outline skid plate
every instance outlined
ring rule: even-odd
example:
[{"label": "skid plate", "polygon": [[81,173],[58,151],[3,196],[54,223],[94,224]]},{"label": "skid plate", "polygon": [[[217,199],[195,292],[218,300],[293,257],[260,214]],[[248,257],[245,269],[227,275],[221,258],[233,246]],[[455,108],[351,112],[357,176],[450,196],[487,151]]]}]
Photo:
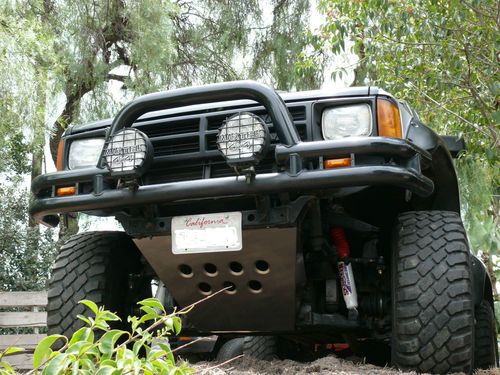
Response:
[{"label": "skid plate", "polygon": [[234,285],[236,289],[232,291],[225,291],[195,307],[188,315],[186,323],[199,332],[248,332],[293,331],[295,324],[295,303],[297,256],[297,227],[289,228],[251,229],[243,231],[243,247],[241,251],[198,254],[172,254],[171,236],[161,236],[134,240],[140,250],[169,290],[180,307],[185,307],[228,285]]}]

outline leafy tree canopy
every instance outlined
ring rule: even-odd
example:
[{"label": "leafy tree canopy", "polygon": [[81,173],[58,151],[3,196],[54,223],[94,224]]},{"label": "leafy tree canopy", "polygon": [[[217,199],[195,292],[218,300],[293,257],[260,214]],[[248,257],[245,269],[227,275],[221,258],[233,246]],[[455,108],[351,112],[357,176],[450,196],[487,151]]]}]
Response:
[{"label": "leafy tree canopy", "polygon": [[19,188],[21,181],[17,180],[15,185],[0,184],[0,265],[0,290],[44,290],[47,277],[54,257],[57,251],[52,230],[40,231],[38,227],[31,227],[27,226],[29,193],[26,188]]},{"label": "leafy tree canopy", "polygon": [[20,18],[15,7],[5,1],[0,7],[0,111],[2,115],[0,119],[0,172],[21,173],[30,173],[30,163],[27,154],[34,151],[35,144],[40,145],[44,139],[37,139],[33,129],[35,121],[39,118],[36,95],[32,95],[38,91],[38,82],[34,79],[37,68],[37,55],[42,54],[49,56],[42,33],[30,20]]}]

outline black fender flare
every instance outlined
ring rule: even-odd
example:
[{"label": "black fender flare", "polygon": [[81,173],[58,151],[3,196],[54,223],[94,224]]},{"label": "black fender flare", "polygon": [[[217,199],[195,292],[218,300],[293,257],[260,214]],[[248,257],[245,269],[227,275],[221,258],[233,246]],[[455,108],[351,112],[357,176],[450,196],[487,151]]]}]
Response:
[{"label": "black fender flare", "polygon": [[491,279],[490,278],[485,265],[477,256],[471,254],[471,266],[472,276],[473,284],[472,282],[474,304],[476,307],[481,304],[482,300],[486,300],[494,308]]},{"label": "black fender flare", "polygon": [[456,173],[451,154],[442,138],[431,129],[419,121],[414,118],[410,123],[406,134],[406,138],[418,146],[430,152],[432,156],[432,161],[428,164],[423,166],[422,173],[434,182],[434,193],[429,199],[426,209],[441,210],[445,210],[460,213],[460,199],[458,182]]}]

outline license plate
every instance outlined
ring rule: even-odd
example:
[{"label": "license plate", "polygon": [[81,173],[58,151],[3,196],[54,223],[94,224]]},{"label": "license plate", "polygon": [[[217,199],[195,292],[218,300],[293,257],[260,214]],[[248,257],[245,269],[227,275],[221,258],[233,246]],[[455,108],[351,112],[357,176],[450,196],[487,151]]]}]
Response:
[{"label": "license plate", "polygon": [[198,253],[220,252],[231,251],[238,251],[242,249],[242,217],[241,212],[231,212],[227,213],[219,213],[198,215],[178,216],[173,218],[171,226],[172,234],[172,252],[175,254]]}]

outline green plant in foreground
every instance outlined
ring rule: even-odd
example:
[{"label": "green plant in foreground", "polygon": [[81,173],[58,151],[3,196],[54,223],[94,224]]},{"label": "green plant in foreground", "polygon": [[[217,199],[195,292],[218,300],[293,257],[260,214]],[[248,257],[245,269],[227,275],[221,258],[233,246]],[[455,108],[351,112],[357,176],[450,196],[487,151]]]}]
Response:
[{"label": "green plant in foreground", "polygon": [[0,374],[2,375],[11,374],[15,374],[15,371],[9,363],[4,360],[4,356],[5,357],[9,355],[20,353],[25,351],[24,350],[23,348],[15,347],[9,347],[0,353]]},{"label": "green plant in foreground", "polygon": [[[95,317],[86,317],[79,315],[78,318],[84,322],[85,326],[76,331],[70,339],[62,335],[51,335],[44,338],[35,349],[33,363],[34,369],[27,374],[37,374],[41,371],[42,375],[63,374],[85,374],[108,375],[131,374],[166,374],[171,375],[190,374],[194,372],[184,362],[178,367],[166,337],[171,334],[179,334],[181,327],[181,321],[179,314],[187,312],[183,310],[167,314],[161,302],[153,297],[138,302],[142,315],[127,317],[131,327],[131,332],[117,329],[111,329],[109,322],[121,320],[118,316],[89,300],[79,301],[94,313]],[[0,353],[0,375],[6,375],[15,374],[15,370],[3,359],[7,356],[24,350],[13,346]],[[64,343],[61,349],[54,351],[53,347],[56,342]]]}]

